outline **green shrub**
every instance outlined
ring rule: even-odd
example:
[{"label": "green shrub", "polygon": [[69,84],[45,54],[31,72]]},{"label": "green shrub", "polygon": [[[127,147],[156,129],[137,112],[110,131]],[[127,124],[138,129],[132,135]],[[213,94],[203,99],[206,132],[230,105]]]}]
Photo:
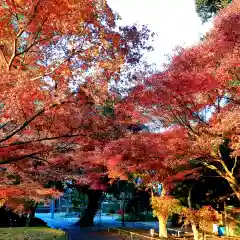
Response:
[{"label": "green shrub", "polygon": [[[240,223],[238,223],[236,227],[234,232],[236,236],[240,236]],[[240,221],[240,217],[238,217],[237,220]]]},{"label": "green shrub", "polygon": [[66,235],[64,231],[43,227],[31,227],[19,228],[15,227],[17,228],[0,228],[0,239],[3,240],[51,240],[67,240]]},{"label": "green shrub", "polygon": [[115,214],[116,211],[114,209],[110,209],[109,212],[109,214]]},{"label": "green shrub", "polygon": [[112,203],[110,204],[103,204],[102,208],[102,212],[105,213],[110,213],[110,209],[112,212],[113,210],[115,214],[119,209],[120,207],[118,203],[114,204],[116,203]]}]

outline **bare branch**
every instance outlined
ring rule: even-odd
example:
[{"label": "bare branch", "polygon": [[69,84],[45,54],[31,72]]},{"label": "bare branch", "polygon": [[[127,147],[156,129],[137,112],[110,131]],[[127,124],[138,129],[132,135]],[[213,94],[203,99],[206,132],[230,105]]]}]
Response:
[{"label": "bare branch", "polygon": [[237,155],[234,160],[234,164],[232,168],[231,173],[233,175],[235,169],[237,164]]}]

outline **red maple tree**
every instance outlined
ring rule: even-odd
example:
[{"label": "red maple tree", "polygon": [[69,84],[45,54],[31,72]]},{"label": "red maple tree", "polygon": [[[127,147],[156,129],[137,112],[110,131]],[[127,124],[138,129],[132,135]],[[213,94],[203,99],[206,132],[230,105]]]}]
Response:
[{"label": "red maple tree", "polygon": [[[115,29],[115,15],[105,1],[71,0],[18,0],[9,1],[1,1],[0,8],[0,44],[1,86],[0,101],[1,105],[0,132],[0,152],[1,178],[0,193],[3,204],[20,204],[23,199],[31,199],[38,200],[58,193],[53,189],[44,189],[43,184],[52,179],[59,180],[73,179],[83,184],[93,184],[104,172],[97,169],[103,165],[103,159],[91,157],[98,154],[107,142],[120,136],[125,133],[125,129],[121,126],[122,122],[130,121],[126,114],[120,112],[117,116],[107,115],[108,101],[115,101],[115,97],[109,94],[108,85],[112,79],[119,80],[121,73],[121,66],[125,63],[134,64],[142,57],[129,47],[132,40],[137,49],[147,46],[141,42],[148,34],[141,34],[133,28],[124,28],[119,31]],[[84,174],[79,173],[83,167]],[[132,37],[127,37],[129,32]]]},{"label": "red maple tree", "polygon": [[[183,49],[179,48],[163,72],[156,74],[139,84],[131,94],[126,102],[126,106],[130,106],[136,111],[140,112],[151,120],[157,121],[161,127],[173,128],[180,127],[184,128],[187,132],[189,149],[185,152],[187,158],[196,160],[204,166],[215,171],[222,177],[227,180],[237,198],[240,199],[239,179],[238,130],[239,98],[240,62],[239,53],[240,47],[239,43],[240,35],[239,22],[240,16],[239,12],[240,5],[240,1],[235,0],[218,14],[214,22],[214,27],[207,35],[206,39],[197,45],[189,48]],[[222,147],[230,149],[229,157],[223,156]],[[174,165],[178,162],[177,158],[172,160],[170,164]],[[171,135],[172,140],[176,147],[179,143],[173,141],[176,136]]]}]

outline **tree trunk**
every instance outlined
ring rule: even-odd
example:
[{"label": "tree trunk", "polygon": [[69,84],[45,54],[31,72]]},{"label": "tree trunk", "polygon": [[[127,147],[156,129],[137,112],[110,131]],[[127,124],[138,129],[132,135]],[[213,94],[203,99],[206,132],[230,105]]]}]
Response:
[{"label": "tree trunk", "polygon": [[210,169],[214,170],[229,183],[230,186],[238,199],[240,202],[240,189],[237,178],[234,175],[234,169],[236,168],[237,164],[237,159],[235,159],[235,163],[231,171],[225,163],[223,159],[220,159],[219,161],[221,164],[224,170],[222,171],[215,166],[214,165],[205,163],[205,166],[209,168]]},{"label": "tree trunk", "polygon": [[239,201],[240,201],[240,192],[236,191],[238,192],[235,192],[236,195]]},{"label": "tree trunk", "polygon": [[122,208],[121,218],[122,226],[125,226],[125,199],[124,201],[123,199],[122,204],[120,204],[121,210]]},{"label": "tree trunk", "polygon": [[[167,224],[168,216],[160,215],[158,216],[159,226],[159,237],[166,238],[168,237],[167,230]],[[163,184],[162,183],[161,196],[165,196],[166,192]],[[152,191],[152,195],[153,197],[153,193]]]},{"label": "tree trunk", "polygon": [[166,238],[168,237],[167,232],[167,218],[163,216],[158,216],[159,226],[159,237],[162,238]]},{"label": "tree trunk", "polygon": [[236,179],[233,180],[235,180],[235,184],[230,183],[230,185],[232,189],[239,201],[240,201],[240,190],[237,183],[236,184]]},{"label": "tree trunk", "polygon": [[194,240],[199,240],[199,232],[197,226],[197,225],[192,222],[192,224],[191,224],[194,236]]},{"label": "tree trunk", "polygon": [[229,184],[239,201],[240,201],[240,188],[238,182],[238,181],[232,172],[226,170],[226,174],[224,175],[223,173],[222,175],[220,171],[219,174],[219,175],[223,177]]},{"label": "tree trunk", "polygon": [[125,226],[125,220],[124,211],[121,215],[121,218],[122,226]]},{"label": "tree trunk", "polygon": [[[195,222],[194,224],[194,221],[191,221],[191,224],[194,236],[194,240],[198,240],[199,238],[199,233],[198,228]],[[193,188],[192,186],[189,190],[188,195],[188,200],[187,198],[188,202],[188,208],[191,209],[192,209],[192,204],[191,200],[192,188]]]},{"label": "tree trunk", "polygon": [[30,214],[29,214],[27,219],[26,220],[26,226],[28,227],[31,223],[31,222],[35,215],[37,206],[38,206],[38,203],[34,203],[31,208],[30,210]]},{"label": "tree trunk", "polygon": [[88,196],[88,205],[84,213],[79,222],[80,227],[86,227],[93,226],[93,221],[97,211],[98,211],[99,207],[99,205],[100,199],[102,195],[102,191],[98,190],[88,190],[87,194]]}]

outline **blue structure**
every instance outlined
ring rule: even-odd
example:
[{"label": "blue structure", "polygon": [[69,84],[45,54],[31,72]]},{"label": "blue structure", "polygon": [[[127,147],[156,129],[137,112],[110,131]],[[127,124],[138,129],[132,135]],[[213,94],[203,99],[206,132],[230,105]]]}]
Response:
[{"label": "blue structure", "polygon": [[218,235],[220,236],[224,236],[226,233],[226,228],[222,226],[220,227],[218,227]]},{"label": "blue structure", "polygon": [[162,184],[158,184],[157,191],[160,196],[162,192]]},{"label": "blue structure", "polygon": [[55,199],[53,199],[51,205],[50,211],[51,215],[51,219],[54,219],[55,205]]}]

